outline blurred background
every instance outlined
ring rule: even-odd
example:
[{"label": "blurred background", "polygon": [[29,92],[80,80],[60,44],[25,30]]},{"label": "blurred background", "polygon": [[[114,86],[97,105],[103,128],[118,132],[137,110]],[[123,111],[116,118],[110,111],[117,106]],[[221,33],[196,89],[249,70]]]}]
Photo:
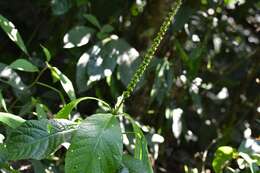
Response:
[{"label": "blurred background", "polygon": [[[147,71],[134,93],[125,103],[125,112],[129,113],[139,123],[147,138],[153,166],[156,173],[199,173],[213,173],[212,164],[215,152],[219,146],[230,146],[239,150],[243,149],[245,142],[251,139],[258,148],[250,150],[251,154],[259,152],[260,115],[260,1],[256,0],[184,0],[183,4]],[[88,96],[98,97],[114,105],[117,97],[123,92],[141,61],[146,50],[151,44],[174,0],[32,0],[0,0],[0,13],[15,24],[20,33],[31,56],[29,60],[39,67],[43,67],[45,59],[40,44],[49,49],[52,56],[51,64],[60,69],[73,83],[77,97]],[[45,87],[38,86],[32,87],[30,94],[19,90],[19,86],[29,85],[38,74],[32,73],[14,72],[10,77],[19,82],[9,85],[1,82],[0,87],[10,112],[21,116],[27,119],[35,118],[34,112],[40,104],[49,118],[60,109],[61,102],[59,96],[53,91]],[[41,161],[20,161],[12,164],[22,172],[63,172],[65,148],[55,152],[55,157]],[[17,59],[26,57],[8,37],[4,32],[0,29],[0,70],[4,64],[9,64]],[[74,115],[84,117],[100,111],[99,105],[92,102],[86,102],[80,104]],[[228,172],[253,172],[249,166],[242,167],[238,159],[234,159],[223,171]],[[55,82],[55,78],[47,71],[41,76],[41,81],[63,91],[59,83]],[[131,141],[130,137],[124,141],[126,148]],[[126,121],[122,120],[126,129],[130,126]],[[66,102],[70,99],[63,92]],[[255,170],[260,171],[256,165]]]}]

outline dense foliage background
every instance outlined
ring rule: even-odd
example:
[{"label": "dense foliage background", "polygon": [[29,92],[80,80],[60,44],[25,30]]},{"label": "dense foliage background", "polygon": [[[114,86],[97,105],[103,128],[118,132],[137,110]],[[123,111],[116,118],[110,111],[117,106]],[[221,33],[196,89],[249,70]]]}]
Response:
[{"label": "dense foliage background", "polygon": [[[233,149],[248,154],[251,159],[257,156],[259,165],[260,144],[258,138],[260,134],[260,97],[259,93],[260,77],[260,2],[255,0],[185,0],[183,4],[146,73],[132,97],[126,101],[124,109],[139,123],[147,138],[152,164],[155,171],[159,173],[167,172],[194,173],[201,172],[208,173],[213,172],[212,163],[218,147],[223,146],[229,146]],[[23,90],[24,86],[31,86],[38,73],[15,71],[6,76],[1,71],[17,59],[27,59],[40,69],[44,67],[45,56],[41,45],[48,49],[52,57],[50,64],[56,67],[72,81],[77,97],[88,96],[98,97],[112,104],[116,104],[116,99],[125,89],[133,73],[138,67],[146,50],[155,36],[173,0],[48,0],[0,0],[0,14],[14,23],[23,39],[30,55],[29,59],[8,37],[3,30],[0,30],[0,82],[1,98],[0,108],[2,112],[8,111],[27,119],[36,119],[40,116],[51,118],[62,106],[64,100],[67,104],[74,96],[68,96],[53,74],[47,69],[39,78],[40,85],[32,85],[29,90]],[[63,172],[65,148],[61,148],[53,156],[41,161],[29,160],[10,162],[13,167],[21,172],[47,172]],[[255,164],[250,166],[249,162],[244,163],[239,157],[230,158],[229,164],[220,163],[226,172],[240,172],[260,171]],[[100,112],[100,106],[94,102],[84,102],[74,111],[73,116],[83,118],[96,112]],[[0,124],[0,140],[6,136],[6,131]],[[130,150],[129,140],[124,139],[125,149]],[[61,92],[57,93],[49,87],[44,87],[41,83],[47,84]],[[125,120],[121,120],[127,132],[129,123]]]}]

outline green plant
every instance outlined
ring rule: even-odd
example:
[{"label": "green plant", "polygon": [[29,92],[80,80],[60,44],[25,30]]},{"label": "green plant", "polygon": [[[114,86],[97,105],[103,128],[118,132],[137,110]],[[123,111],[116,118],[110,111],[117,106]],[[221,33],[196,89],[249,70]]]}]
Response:
[{"label": "green plant", "polygon": [[[25,94],[28,90],[36,85],[46,87],[56,92],[64,105],[60,111],[51,119],[47,119],[47,115],[48,109],[36,99],[32,99],[32,103],[36,105],[36,113],[38,120],[25,120],[17,116],[10,113],[0,113],[0,121],[10,128],[5,142],[0,144],[0,163],[3,163],[3,169],[13,172],[16,172],[5,163],[9,160],[15,160],[32,159],[39,160],[50,157],[60,146],[66,143],[70,143],[65,160],[65,172],[70,173],[88,172],[93,173],[105,172],[106,173],[112,173],[125,170],[135,173],[146,172],[151,173],[153,170],[148,155],[147,143],[142,131],[131,116],[123,112],[122,105],[126,98],[130,96],[148,66],[177,12],[181,5],[182,0],[177,0],[161,27],[159,32],[154,40],[152,45],[144,57],[143,61],[120,98],[114,108],[104,101],[93,97],[87,97],[77,98],[71,81],[57,68],[50,65],[51,55],[47,48],[42,46],[46,61],[35,79],[29,86],[23,87],[17,87],[17,81],[13,78],[2,82],[15,86],[18,91]],[[85,100],[95,100],[99,102],[105,113],[100,113],[92,115],[83,120],[72,121],[70,116],[71,112],[78,104]],[[131,122],[135,140],[133,157],[123,151],[122,133],[127,133],[122,131],[120,124],[118,119],[123,117]],[[0,15],[0,25],[12,40],[28,55],[30,55],[25,47],[20,35],[12,23]],[[26,59],[19,59],[8,66],[3,66],[3,72],[14,70],[25,71],[30,73],[39,71],[38,67]],[[46,70],[50,71],[54,81],[59,81],[72,102],[65,104],[64,97],[60,91],[49,85],[39,81],[41,76]],[[101,26],[93,16],[87,15],[86,17],[92,24],[97,26],[101,30]],[[87,33],[93,31],[83,27],[79,27],[69,33],[71,35],[80,30]],[[61,9],[54,5],[57,16],[68,9]],[[76,41],[64,47],[70,48],[70,46],[82,46]],[[107,32],[100,32],[99,37],[102,39]],[[23,94],[18,96],[23,100]],[[2,106],[6,105],[2,103]]]}]

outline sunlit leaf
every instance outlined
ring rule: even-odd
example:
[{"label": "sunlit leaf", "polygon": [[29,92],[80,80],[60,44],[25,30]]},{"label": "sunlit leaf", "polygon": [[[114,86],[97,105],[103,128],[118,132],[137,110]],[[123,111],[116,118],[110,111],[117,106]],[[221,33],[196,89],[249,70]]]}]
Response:
[{"label": "sunlit leaf", "polygon": [[225,167],[227,163],[233,159],[236,154],[237,156],[237,153],[235,149],[231,147],[227,146],[223,146],[219,147],[215,153],[215,156],[213,161],[212,164],[213,167],[215,172],[218,173],[222,173],[223,168]]},{"label": "sunlit leaf", "polygon": [[89,41],[91,37],[91,36],[94,32],[95,31],[91,28],[83,26],[77,26],[73,28],[67,33],[66,33],[63,39],[64,44],[64,48],[68,48],[67,49],[76,47],[80,47],[87,44]]},{"label": "sunlit leaf", "polygon": [[16,60],[9,65],[12,69],[21,70],[19,71],[33,72],[37,72],[39,71],[38,67],[37,67],[27,60],[25,59],[18,59]]},{"label": "sunlit leaf", "polygon": [[57,149],[61,144],[70,140],[71,134],[76,128],[72,128],[73,123],[67,120],[47,120],[41,119],[43,120],[31,120],[27,121],[20,126],[16,129],[11,131],[8,137],[6,142],[9,158],[10,160],[33,159],[37,159],[37,160],[45,158],[57,150]]},{"label": "sunlit leaf", "polygon": [[123,152],[123,148],[121,130],[118,121],[114,115],[108,114],[96,114],[89,117],[81,123],[78,129],[75,134],[72,138],[71,146],[67,152],[65,162],[65,173],[77,173],[81,172],[88,173],[109,173],[116,172],[119,168],[121,163]]},{"label": "sunlit leaf", "polygon": [[7,19],[1,15],[0,16],[0,27],[2,27],[2,28],[12,41],[16,43],[23,52],[28,55],[28,52],[22,39],[18,31],[15,27],[14,24]]},{"label": "sunlit leaf", "polygon": [[70,100],[75,100],[76,98],[76,96],[74,88],[72,83],[67,76],[64,75],[60,70],[55,67],[51,67],[51,70],[59,76],[56,77],[58,77],[60,81],[63,88],[67,94],[69,96]]},{"label": "sunlit leaf", "polygon": [[6,105],[6,103],[2,94],[2,90],[0,90],[0,108],[3,108],[7,113],[8,111]]},{"label": "sunlit leaf", "polygon": [[41,45],[43,51],[45,55],[45,57],[48,63],[51,59],[51,54],[47,48]]},{"label": "sunlit leaf", "polygon": [[20,117],[9,113],[1,112],[0,113],[0,122],[6,124],[4,125],[8,125],[10,127],[15,129],[16,128],[23,124],[25,121],[24,119]]}]

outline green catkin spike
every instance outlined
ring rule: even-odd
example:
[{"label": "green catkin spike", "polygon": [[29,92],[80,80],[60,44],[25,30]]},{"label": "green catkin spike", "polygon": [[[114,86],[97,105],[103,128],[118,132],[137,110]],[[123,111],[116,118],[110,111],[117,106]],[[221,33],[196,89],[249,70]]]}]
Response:
[{"label": "green catkin spike", "polygon": [[144,57],[144,58],[141,64],[128,85],[126,91],[123,92],[122,99],[116,104],[115,111],[117,112],[119,108],[123,102],[126,98],[130,97],[130,96],[137,84],[140,80],[142,76],[154,55],[166,33],[182,3],[182,0],[176,0],[176,1],[168,14],[166,18],[161,26],[159,31],[157,35],[154,39],[151,46],[148,50]]}]

